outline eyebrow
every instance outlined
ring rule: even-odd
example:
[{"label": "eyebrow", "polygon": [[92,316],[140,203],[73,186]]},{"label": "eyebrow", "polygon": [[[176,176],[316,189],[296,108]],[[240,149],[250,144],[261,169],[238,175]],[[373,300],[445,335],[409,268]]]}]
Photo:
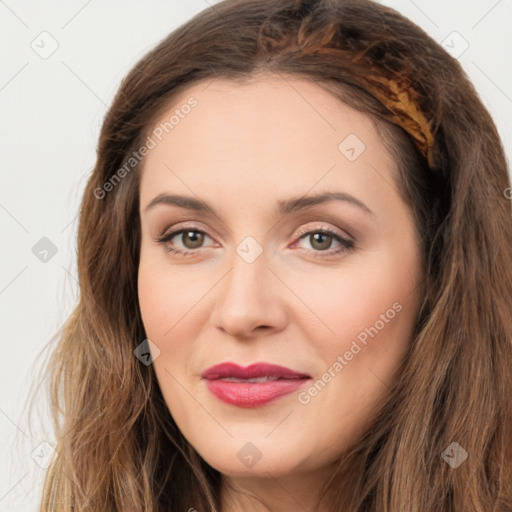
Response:
[{"label": "eyebrow", "polygon": [[[287,200],[278,201],[276,206],[275,213],[277,215],[283,216],[293,212],[301,210],[331,201],[343,201],[357,206],[365,212],[373,216],[376,216],[364,203],[355,197],[347,193],[341,192],[325,192],[314,195],[294,197]],[[163,193],[158,195],[145,207],[144,213],[158,205],[170,205],[200,212],[208,212],[218,217],[214,209],[204,201],[190,196],[172,195]]]}]

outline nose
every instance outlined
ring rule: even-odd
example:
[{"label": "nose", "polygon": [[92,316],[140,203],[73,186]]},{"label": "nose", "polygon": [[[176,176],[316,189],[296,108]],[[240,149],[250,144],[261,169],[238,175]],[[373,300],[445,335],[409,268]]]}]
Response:
[{"label": "nose", "polygon": [[247,339],[253,337],[259,330],[269,332],[282,330],[285,326],[287,321],[287,315],[284,303],[284,285],[269,267],[267,258],[262,254],[250,264],[236,253],[233,258],[231,268],[217,288],[216,304],[211,319],[216,327],[232,337]]}]

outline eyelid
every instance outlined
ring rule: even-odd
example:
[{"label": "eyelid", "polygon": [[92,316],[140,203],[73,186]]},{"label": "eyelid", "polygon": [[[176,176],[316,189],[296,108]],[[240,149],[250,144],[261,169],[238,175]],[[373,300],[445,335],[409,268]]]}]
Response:
[{"label": "eyelid", "polygon": [[172,225],[170,228],[166,228],[162,234],[156,238],[161,238],[167,236],[167,234],[173,233],[181,231],[190,230],[198,231],[207,234],[211,239],[215,238],[211,235],[210,235],[209,231],[200,224],[193,221],[185,221],[180,223]]},{"label": "eyelid", "polygon": [[[357,245],[357,240],[344,230],[337,227],[333,227],[309,223],[297,230],[290,248],[299,243],[306,235],[317,232],[323,232],[337,239],[338,243],[342,246],[336,249],[331,249],[324,251],[316,251],[309,249],[302,249],[307,253],[317,254],[327,258],[335,255],[339,253],[344,246],[346,251],[352,249]],[[195,231],[204,234],[215,241],[215,237],[211,236],[207,230],[194,221],[186,221],[173,225],[170,229],[166,229],[163,234],[153,239],[157,243],[165,245],[171,239],[186,231]],[[167,249],[168,252],[180,253],[183,255],[202,252],[201,249],[207,249],[207,247],[200,247],[195,249]]]},{"label": "eyelid", "polygon": [[[193,221],[184,221],[181,223],[175,224],[170,228],[166,228],[162,234],[155,239],[160,239],[167,236],[167,234],[175,233],[184,230],[196,230],[204,233],[213,239],[215,238],[200,224]],[[307,234],[316,229],[321,230],[326,230],[335,231],[336,234],[342,237],[348,237],[351,242],[356,240],[347,232],[337,227],[333,228],[322,225],[310,225],[313,223],[309,223],[299,228],[295,235],[299,239],[302,235]]]},{"label": "eyelid", "polygon": [[297,232],[296,236],[300,238],[302,235],[307,234],[311,232],[316,230],[321,231],[326,231],[333,232],[337,235],[350,241],[355,243],[356,239],[346,231],[341,229],[341,228],[315,224],[313,225],[310,223],[301,227]]}]

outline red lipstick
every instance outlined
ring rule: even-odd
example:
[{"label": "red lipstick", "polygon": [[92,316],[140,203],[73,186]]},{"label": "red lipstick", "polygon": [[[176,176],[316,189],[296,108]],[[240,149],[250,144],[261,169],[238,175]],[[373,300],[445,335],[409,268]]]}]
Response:
[{"label": "red lipstick", "polygon": [[209,368],[201,374],[210,392],[219,399],[227,403],[241,407],[246,407],[250,408],[257,407],[273,402],[279,398],[292,392],[304,385],[312,376],[282,366],[265,363],[256,363],[244,368],[234,363],[222,363]]}]

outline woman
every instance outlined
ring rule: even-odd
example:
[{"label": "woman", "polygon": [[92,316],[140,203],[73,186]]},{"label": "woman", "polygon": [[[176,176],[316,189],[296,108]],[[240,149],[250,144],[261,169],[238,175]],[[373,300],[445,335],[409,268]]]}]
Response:
[{"label": "woman", "polygon": [[370,1],[227,0],[210,7],[172,33],[134,67],[123,82],[102,126],[97,161],[82,200],[78,239],[80,301],[66,325],[50,367],[58,453],[45,482],[42,510],[353,511],[512,511],[512,302],[510,182],[503,149],[493,122],[459,64],[422,30],[394,10]]}]

